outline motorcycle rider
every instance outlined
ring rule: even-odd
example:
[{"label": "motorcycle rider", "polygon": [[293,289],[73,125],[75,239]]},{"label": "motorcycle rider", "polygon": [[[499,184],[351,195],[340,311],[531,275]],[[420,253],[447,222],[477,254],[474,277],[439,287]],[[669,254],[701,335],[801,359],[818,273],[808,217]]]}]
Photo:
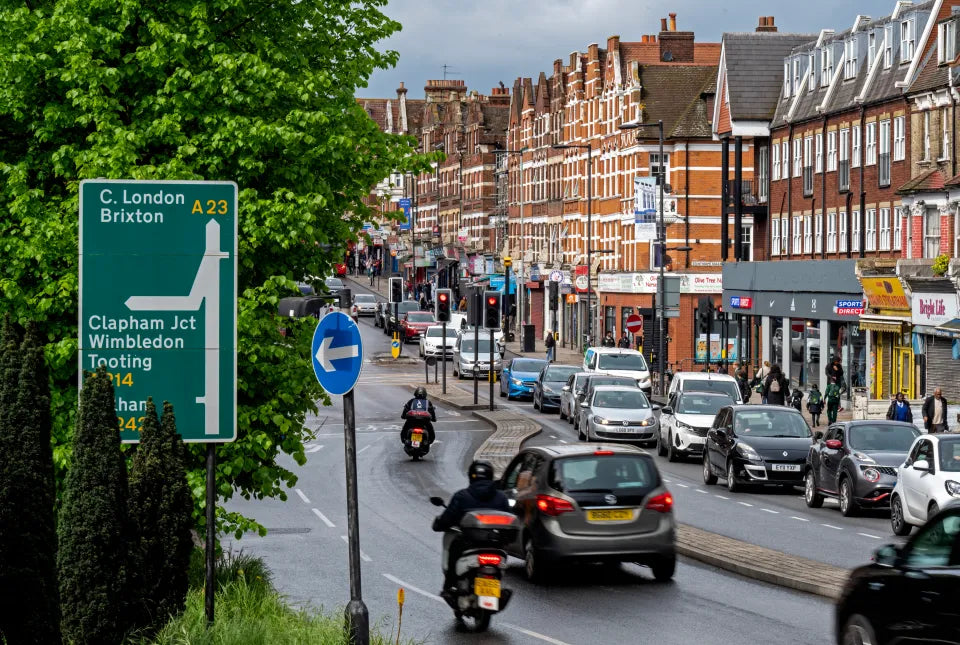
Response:
[{"label": "motorcycle rider", "polygon": [[[432,403],[428,400],[426,390],[422,385],[414,390],[414,397],[405,403],[401,416],[405,421],[401,434],[401,441],[405,442],[409,439],[411,427],[423,425],[428,434],[429,445],[433,443],[435,438],[435,433],[432,422],[437,420],[435,409]],[[430,419],[425,419],[428,414]],[[410,416],[411,411],[414,415]]]},{"label": "motorcycle rider", "polygon": [[[506,497],[494,481],[494,468],[489,462],[477,460],[471,463],[468,472],[469,484],[467,488],[457,491],[452,497],[444,512],[434,519],[432,531],[443,532],[458,526],[465,513],[478,510],[493,510],[509,512],[510,508]],[[459,533],[451,533],[449,537],[445,537],[446,556],[445,560],[446,566],[444,584],[442,593],[447,593],[455,588],[457,579],[455,565],[463,551],[464,545],[462,537]]]}]

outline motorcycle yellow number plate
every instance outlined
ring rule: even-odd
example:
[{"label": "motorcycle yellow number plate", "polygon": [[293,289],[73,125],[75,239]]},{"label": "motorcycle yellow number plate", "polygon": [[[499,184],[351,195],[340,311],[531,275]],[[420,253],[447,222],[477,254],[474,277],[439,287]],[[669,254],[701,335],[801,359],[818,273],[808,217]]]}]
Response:
[{"label": "motorcycle yellow number plate", "polygon": [[422,441],[423,437],[422,433],[418,433],[414,432],[416,433],[412,433],[411,438],[412,441],[418,443]]},{"label": "motorcycle yellow number plate", "polygon": [[501,594],[500,583],[499,579],[485,578],[476,578],[475,580],[474,591],[475,595],[499,598]]},{"label": "motorcycle yellow number plate", "polygon": [[587,517],[588,521],[625,521],[633,519],[633,509],[604,509],[602,510],[587,510]]}]

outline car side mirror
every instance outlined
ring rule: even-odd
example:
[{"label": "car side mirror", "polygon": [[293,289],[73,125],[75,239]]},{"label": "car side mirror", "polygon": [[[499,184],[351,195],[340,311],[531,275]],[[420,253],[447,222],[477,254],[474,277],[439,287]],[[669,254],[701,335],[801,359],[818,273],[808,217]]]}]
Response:
[{"label": "car side mirror", "polygon": [[590,407],[590,403],[586,401],[584,401],[580,403],[581,408],[588,408]]},{"label": "car side mirror", "polygon": [[[670,406],[664,406],[660,408],[660,410],[661,414],[672,415],[674,412],[672,407]],[[656,410],[658,406],[654,406],[654,410]]]},{"label": "car side mirror", "polygon": [[823,439],[824,435],[824,433],[823,432],[818,430],[814,432],[814,439],[815,441],[819,441]]},{"label": "car side mirror", "polygon": [[825,441],[825,446],[829,449],[834,450],[838,450],[842,447],[842,443],[840,440],[833,439]]},{"label": "car side mirror", "polygon": [[724,428],[717,428],[716,431],[717,438],[722,440],[727,438],[727,430]]},{"label": "car side mirror", "polygon": [[895,566],[900,557],[901,553],[899,547],[893,544],[888,544],[877,549],[872,556],[873,561],[877,564],[882,566],[891,567]]},{"label": "car side mirror", "polygon": [[562,391],[565,392],[570,392],[571,388],[569,387],[571,386],[565,385],[562,387]]},{"label": "car side mirror", "polygon": [[441,497],[433,496],[429,498],[431,504],[435,506],[442,507],[446,506],[444,501]]},{"label": "car side mirror", "polygon": [[916,470],[926,472],[931,472],[930,464],[926,459],[921,459],[915,462],[914,462],[912,467]]}]

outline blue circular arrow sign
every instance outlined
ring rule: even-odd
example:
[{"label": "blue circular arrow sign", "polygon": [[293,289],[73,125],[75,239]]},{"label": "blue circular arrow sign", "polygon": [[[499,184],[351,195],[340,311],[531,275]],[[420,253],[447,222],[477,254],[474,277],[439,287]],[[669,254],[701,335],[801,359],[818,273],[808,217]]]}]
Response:
[{"label": "blue circular arrow sign", "polygon": [[328,394],[343,395],[349,392],[355,387],[361,371],[363,359],[362,342],[359,328],[351,317],[341,312],[332,312],[323,317],[319,322],[314,333],[311,352],[313,369],[320,384]]}]

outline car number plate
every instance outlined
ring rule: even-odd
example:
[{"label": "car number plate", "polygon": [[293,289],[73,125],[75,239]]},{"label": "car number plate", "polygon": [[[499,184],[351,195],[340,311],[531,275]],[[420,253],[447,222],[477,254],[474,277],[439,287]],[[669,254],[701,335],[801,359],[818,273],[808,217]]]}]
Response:
[{"label": "car number plate", "polygon": [[501,593],[500,580],[491,578],[475,578],[474,593],[478,596],[482,596],[500,598]]},{"label": "car number plate", "polygon": [[602,509],[600,510],[587,510],[587,517],[588,521],[627,521],[633,519],[633,509]]},{"label": "car number plate", "polygon": [[771,468],[774,471],[799,472],[802,467],[798,464],[773,464]]}]

